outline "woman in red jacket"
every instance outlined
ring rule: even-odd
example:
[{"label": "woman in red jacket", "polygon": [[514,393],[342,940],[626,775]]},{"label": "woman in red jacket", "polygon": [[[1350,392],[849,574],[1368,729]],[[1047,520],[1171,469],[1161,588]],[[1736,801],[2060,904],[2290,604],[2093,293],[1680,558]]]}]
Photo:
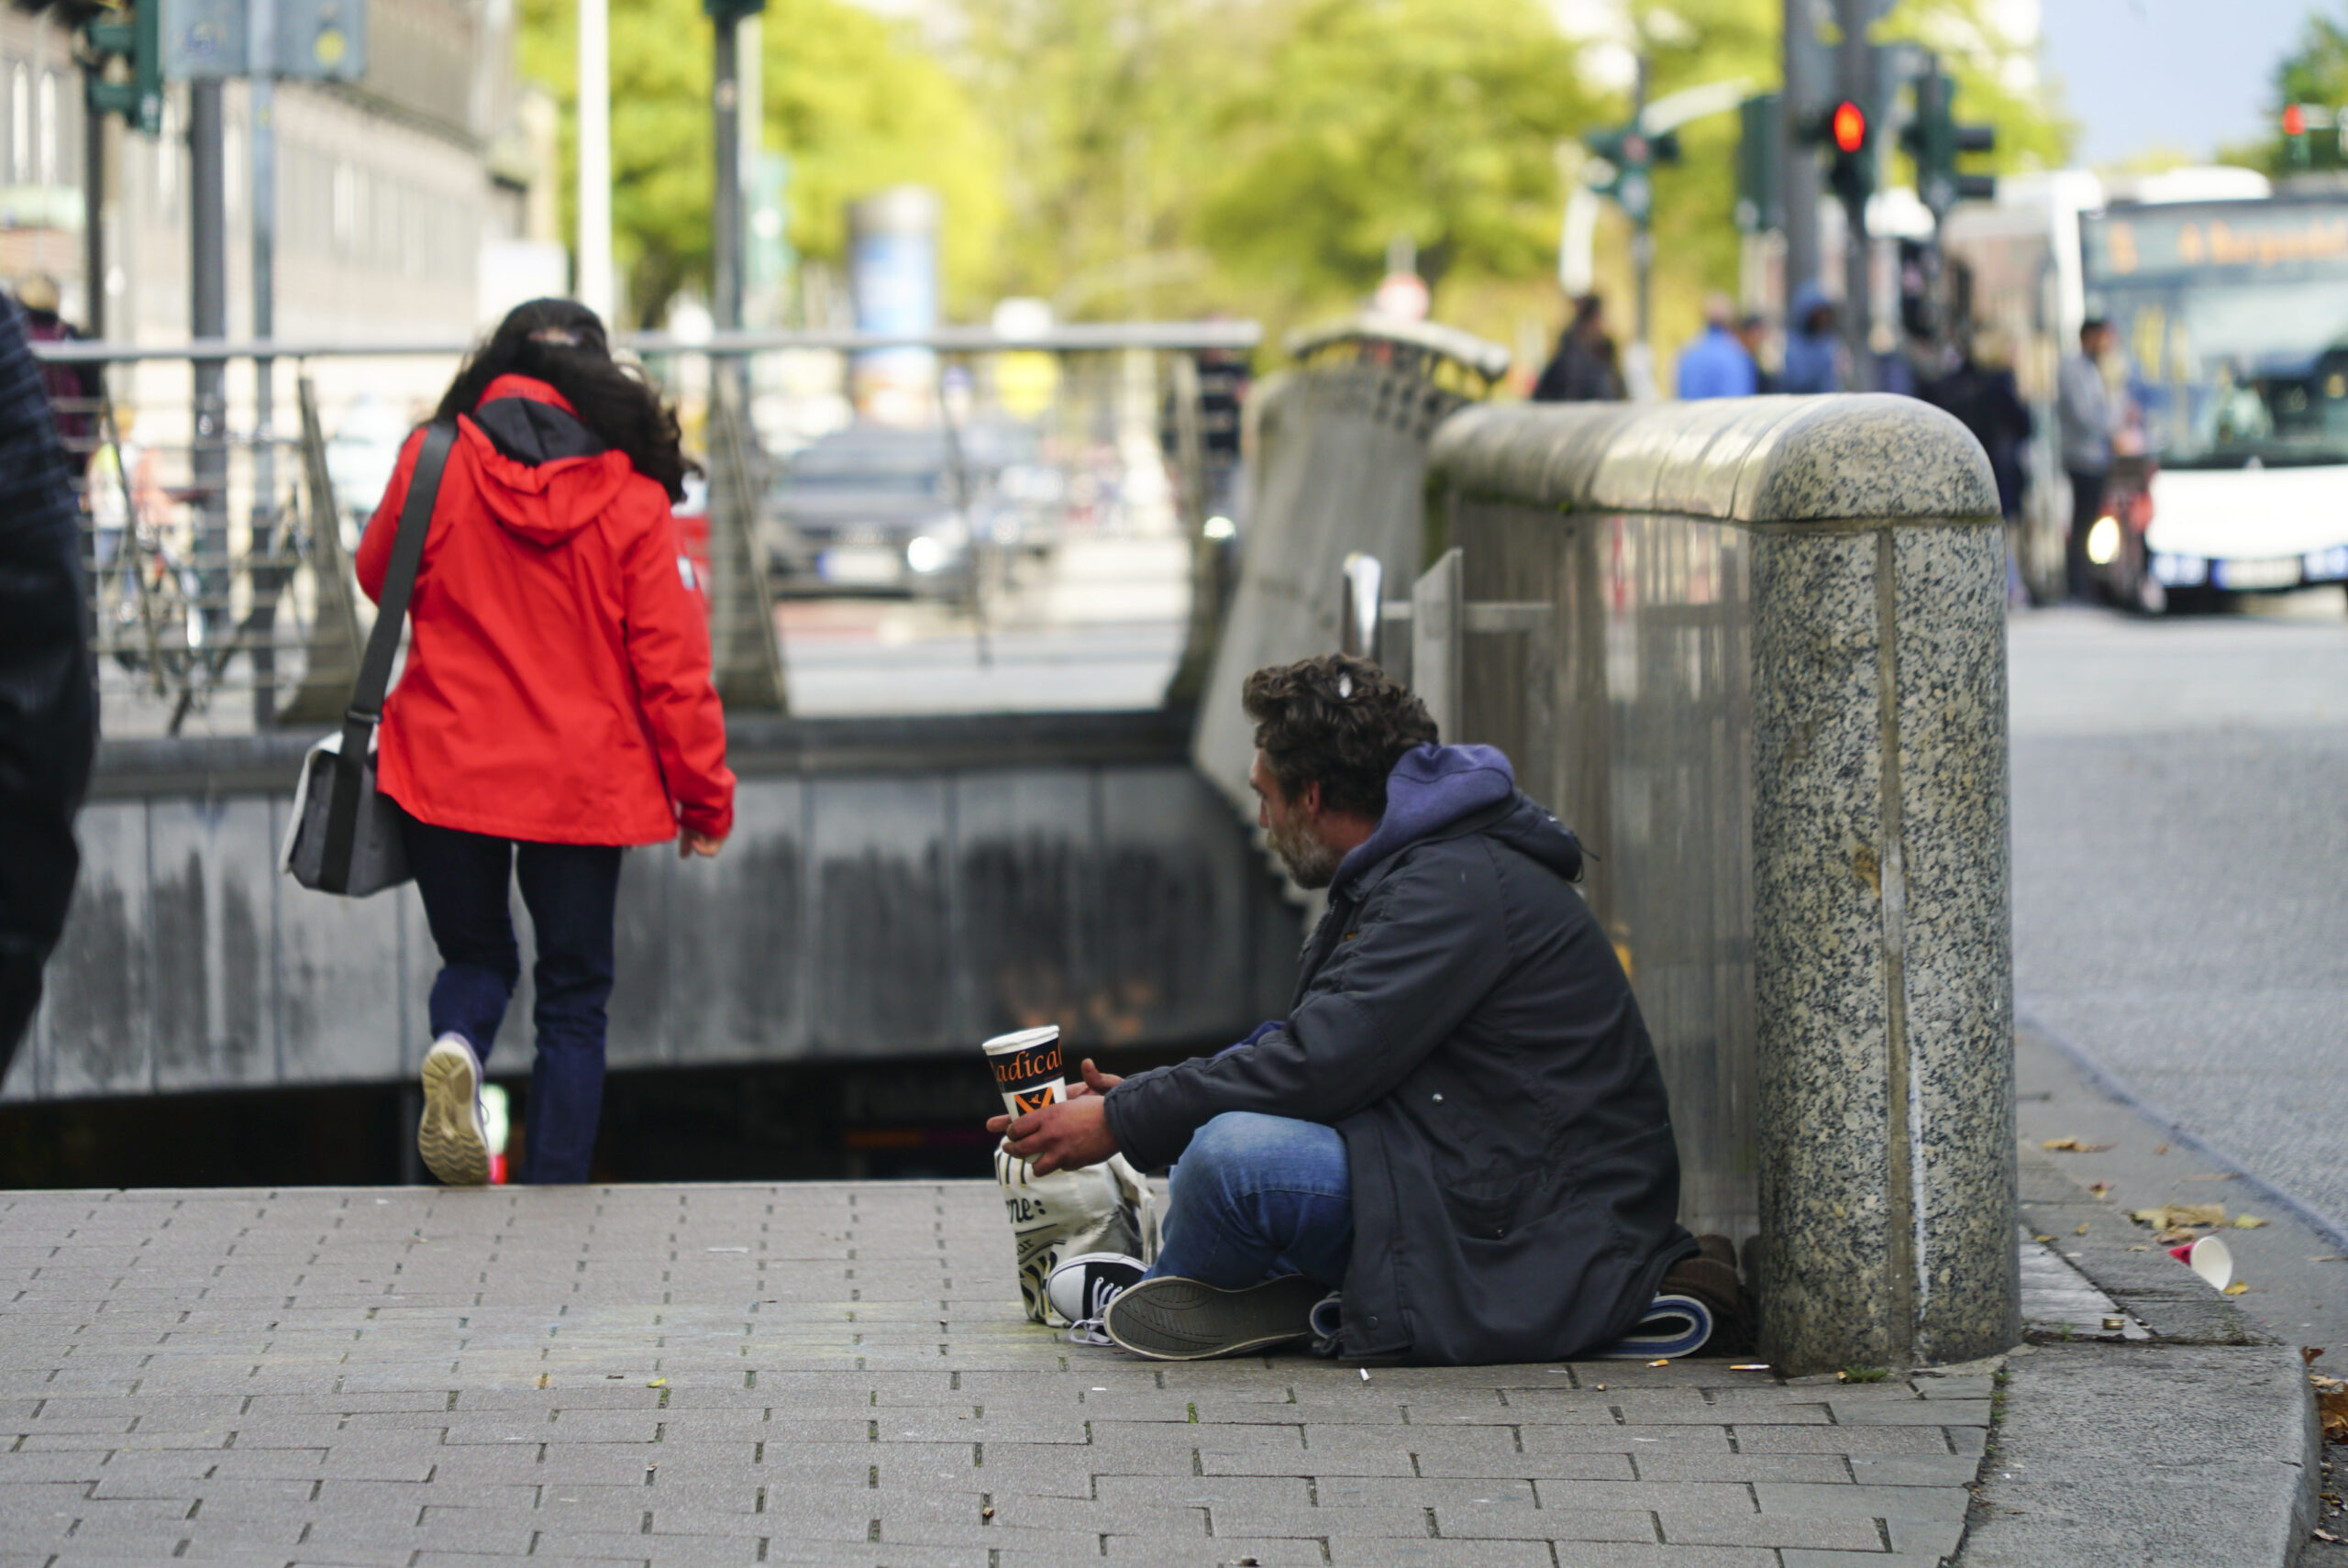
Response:
[{"label": "woman in red jacket", "polygon": [[[730,830],[734,787],[703,614],[670,511],[687,469],[674,415],[640,375],[611,359],[602,321],[571,301],[538,300],[515,308],[457,375],[436,415],[457,425],[410,602],[410,650],[378,730],[378,788],[404,810],[406,852],[443,965],[431,991],[419,1148],[428,1169],[449,1184],[485,1183],[489,1156],[478,1098],[482,1068],[520,973],[507,886],[516,878],[536,934],[536,1046],[521,1180],[569,1184],[586,1180],[600,1112],[621,848],[675,840],[681,856],[714,856]],[[412,436],[357,553],[357,576],[371,598],[379,595],[422,437]]]}]

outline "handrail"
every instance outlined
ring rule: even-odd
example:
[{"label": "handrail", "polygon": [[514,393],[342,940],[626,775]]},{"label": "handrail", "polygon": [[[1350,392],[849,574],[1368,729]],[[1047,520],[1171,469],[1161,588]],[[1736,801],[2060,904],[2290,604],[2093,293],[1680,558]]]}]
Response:
[{"label": "handrail", "polygon": [[[1262,341],[1261,325],[1252,321],[1067,323],[1037,333],[1004,335],[985,326],[947,326],[918,333],[884,333],[834,329],[730,331],[687,338],[670,334],[620,334],[615,345],[639,354],[741,354],[792,348],[856,352],[922,347],[954,353],[1023,351],[1069,352],[1140,348],[1175,351],[1251,350]],[[167,346],[79,340],[33,344],[35,358],[58,364],[121,363],[159,360],[427,357],[458,357],[473,351],[478,341],[452,339],[336,343],[300,339],[199,338]]]},{"label": "handrail", "polygon": [[1508,370],[1512,356],[1508,348],[1454,327],[1369,312],[1335,323],[1291,333],[1284,343],[1290,356],[1301,361],[1324,349],[1352,343],[1391,342],[1456,362],[1489,382],[1497,382]]}]

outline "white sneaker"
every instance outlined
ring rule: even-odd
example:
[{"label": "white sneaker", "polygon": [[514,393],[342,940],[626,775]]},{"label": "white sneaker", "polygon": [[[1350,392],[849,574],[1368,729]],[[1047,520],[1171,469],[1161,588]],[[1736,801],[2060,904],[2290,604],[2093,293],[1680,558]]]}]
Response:
[{"label": "white sneaker", "polygon": [[1058,1264],[1047,1279],[1047,1298],[1051,1309],[1071,1322],[1069,1337],[1071,1342],[1104,1346],[1112,1343],[1102,1324],[1111,1303],[1123,1292],[1142,1281],[1146,1266],[1137,1258],[1112,1253],[1091,1253],[1078,1255]]},{"label": "white sneaker", "polygon": [[449,1186],[484,1186],[490,1177],[490,1158],[485,1122],[480,1107],[481,1065],[472,1046],[461,1036],[451,1032],[437,1039],[423,1062],[421,1075],[424,1108],[417,1132],[417,1148],[426,1168],[441,1182]]}]

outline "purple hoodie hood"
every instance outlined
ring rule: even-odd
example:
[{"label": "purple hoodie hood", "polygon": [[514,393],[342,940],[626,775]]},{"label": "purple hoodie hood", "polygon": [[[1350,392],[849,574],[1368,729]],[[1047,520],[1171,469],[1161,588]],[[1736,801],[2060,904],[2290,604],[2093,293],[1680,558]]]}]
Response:
[{"label": "purple hoodie hood", "polygon": [[1510,800],[1516,793],[1512,767],[1503,752],[1482,745],[1447,745],[1423,744],[1401,756],[1389,774],[1386,810],[1372,835],[1344,856],[1332,882],[1334,892],[1398,852],[1448,827],[1466,817]]}]

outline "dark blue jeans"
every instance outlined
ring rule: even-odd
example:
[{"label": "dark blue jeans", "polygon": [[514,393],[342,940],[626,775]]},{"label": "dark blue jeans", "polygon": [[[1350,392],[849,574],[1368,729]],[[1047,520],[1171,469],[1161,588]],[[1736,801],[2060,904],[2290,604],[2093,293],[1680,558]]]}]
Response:
[{"label": "dark blue jeans", "polygon": [[1227,1289],[1240,1288],[1300,1273],[1335,1289],[1345,1279],[1353,1237],[1348,1163],[1342,1135],[1324,1124],[1251,1112],[1225,1112],[1199,1128],[1171,1172],[1159,1253],[1148,1276],[1180,1276]]},{"label": "dark blue jeans", "polygon": [[536,1055],[526,1108],[522,1182],[559,1184],[585,1182],[595,1141],[605,1068],[606,1004],[614,979],[614,911],[623,850],[615,846],[520,843],[427,824],[407,816],[403,828],[408,857],[442,966],[432,988],[428,1009],[432,1035],[460,1034],[486,1065],[519,975],[519,953],[509,909],[509,884],[517,879],[536,937]]}]

